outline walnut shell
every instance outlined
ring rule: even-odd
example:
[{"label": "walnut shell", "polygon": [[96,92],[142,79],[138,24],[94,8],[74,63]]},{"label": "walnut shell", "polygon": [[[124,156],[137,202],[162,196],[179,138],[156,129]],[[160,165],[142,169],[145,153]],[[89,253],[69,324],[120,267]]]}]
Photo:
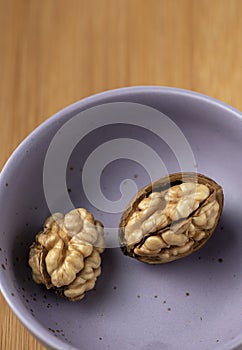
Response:
[{"label": "walnut shell", "polygon": [[150,264],[157,264],[166,263],[186,256],[197,250],[203,246],[211,236],[217,225],[222,212],[224,199],[222,188],[213,180],[201,174],[193,173],[176,173],[160,179],[148,185],[140,190],[124,212],[121,218],[119,228],[119,238],[121,249],[124,254]]},{"label": "walnut shell", "polygon": [[46,220],[43,231],[37,234],[34,243],[30,246],[29,260],[29,264],[32,269],[32,277],[36,283],[45,285],[47,289],[54,288],[58,294],[64,295],[70,300],[78,300],[83,298],[86,292],[94,287],[97,278],[101,272],[101,259],[100,255],[104,250],[104,244],[103,225],[94,219],[93,215],[83,208],[79,208],[71,211],[65,215],[59,213],[55,213]]}]

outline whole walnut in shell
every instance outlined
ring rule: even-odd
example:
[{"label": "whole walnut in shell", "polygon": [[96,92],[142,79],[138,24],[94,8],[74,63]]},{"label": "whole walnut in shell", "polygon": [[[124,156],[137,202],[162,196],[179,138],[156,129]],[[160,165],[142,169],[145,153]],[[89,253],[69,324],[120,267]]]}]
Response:
[{"label": "whole walnut in shell", "polygon": [[203,175],[194,173],[176,173],[160,179],[140,190],[124,212],[121,218],[119,229],[119,239],[122,250],[124,254],[144,262],[152,264],[166,263],[186,256],[197,250],[204,245],[211,236],[217,226],[223,207],[223,192],[221,186],[211,179]]},{"label": "whole walnut in shell", "polygon": [[36,283],[45,285],[47,289],[54,288],[58,294],[63,295],[72,301],[82,299],[87,291],[94,288],[96,280],[101,272],[101,259],[100,255],[104,250],[104,242],[103,225],[94,219],[93,215],[83,208],[79,208],[71,211],[65,215],[59,213],[55,213],[46,220],[43,231],[37,234],[35,241],[30,248],[29,259],[29,264],[32,269],[32,277]]}]

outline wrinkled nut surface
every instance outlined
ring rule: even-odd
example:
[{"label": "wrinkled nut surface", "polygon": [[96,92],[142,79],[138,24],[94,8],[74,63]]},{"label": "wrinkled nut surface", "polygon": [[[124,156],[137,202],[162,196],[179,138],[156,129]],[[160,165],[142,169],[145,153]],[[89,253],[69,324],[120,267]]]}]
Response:
[{"label": "wrinkled nut surface", "polygon": [[150,264],[166,263],[186,256],[200,248],[210,238],[216,227],[220,217],[223,207],[223,192],[221,186],[211,179],[203,175],[194,173],[176,173],[160,179],[140,190],[132,201],[122,215],[119,227],[119,239],[122,250],[124,254]]},{"label": "wrinkled nut surface", "polygon": [[70,300],[79,300],[83,298],[86,292],[94,287],[97,278],[101,272],[101,259],[100,255],[104,250],[104,242],[103,225],[94,219],[93,215],[83,208],[79,208],[71,211],[65,215],[59,213],[55,213],[46,220],[43,231],[37,234],[35,241],[30,248],[29,259],[29,264],[32,269],[32,277],[36,283],[45,285],[47,289],[54,288],[57,293],[65,296]]}]

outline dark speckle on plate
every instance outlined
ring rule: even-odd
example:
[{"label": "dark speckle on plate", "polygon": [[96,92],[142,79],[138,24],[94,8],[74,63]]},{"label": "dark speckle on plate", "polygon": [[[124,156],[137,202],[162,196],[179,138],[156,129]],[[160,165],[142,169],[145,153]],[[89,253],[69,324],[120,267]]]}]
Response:
[{"label": "dark speckle on plate", "polygon": [[53,333],[55,333],[55,330],[54,330],[50,328],[47,329]]}]

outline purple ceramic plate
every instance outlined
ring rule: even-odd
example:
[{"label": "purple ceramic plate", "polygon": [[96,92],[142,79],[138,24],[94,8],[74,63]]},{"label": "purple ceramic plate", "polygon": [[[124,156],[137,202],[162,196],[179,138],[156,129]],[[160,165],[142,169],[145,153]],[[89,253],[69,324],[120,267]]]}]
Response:
[{"label": "purple ceramic plate", "polygon": [[[189,91],[163,87],[132,87],[107,92],[84,99],[61,111],[38,127],[15,151],[1,172],[0,185],[1,226],[0,235],[0,273],[1,291],[14,312],[33,335],[49,348],[65,350],[113,349],[168,350],[184,349],[189,350],[230,350],[242,343],[242,239],[241,230],[242,224],[241,193],[240,188],[242,168],[242,116],[240,112],[214,99]],[[217,231],[202,249],[188,257],[165,265],[153,266],[144,264],[122,255],[116,241],[120,210],[134,192],[135,185],[140,189],[152,179],[180,170],[197,171],[214,179],[224,188],[225,206]],[[94,216],[104,223],[108,247],[103,255],[103,271],[97,282],[95,290],[88,292],[85,298],[78,302],[69,302],[33,282],[30,269],[27,264],[29,247],[50,211],[71,209],[71,205],[85,207],[93,212]],[[58,145],[59,141],[69,147],[66,153]],[[81,125],[69,124],[78,116]],[[66,181],[66,188],[61,187],[62,181]],[[100,185],[95,188],[98,175]],[[51,163],[53,172],[51,177]]]}]

